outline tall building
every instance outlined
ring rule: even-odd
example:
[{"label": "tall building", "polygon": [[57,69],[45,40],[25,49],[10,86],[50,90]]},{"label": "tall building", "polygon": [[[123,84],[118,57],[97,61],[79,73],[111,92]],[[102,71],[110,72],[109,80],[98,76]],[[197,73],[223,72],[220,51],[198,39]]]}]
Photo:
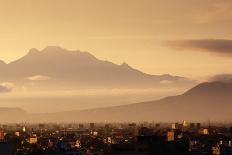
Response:
[{"label": "tall building", "polygon": [[4,141],[5,134],[4,131],[0,131],[0,141]]},{"label": "tall building", "polygon": [[167,134],[167,140],[168,142],[176,140],[175,139],[175,135],[174,131],[168,131]]},{"label": "tall building", "polygon": [[183,121],[183,127],[189,127],[189,122],[187,121]]}]

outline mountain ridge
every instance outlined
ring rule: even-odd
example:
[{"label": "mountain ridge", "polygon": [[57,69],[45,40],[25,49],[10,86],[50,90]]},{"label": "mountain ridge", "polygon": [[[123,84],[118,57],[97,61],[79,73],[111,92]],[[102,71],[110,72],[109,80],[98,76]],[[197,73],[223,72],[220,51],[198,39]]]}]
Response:
[{"label": "mountain ridge", "polygon": [[[215,121],[232,121],[231,111],[232,105],[232,83],[216,82],[209,82],[205,83],[202,83],[180,95],[166,97],[162,99],[119,106],[107,107],[82,110],[63,111],[63,112],[35,114],[20,116],[29,122],[33,122],[37,121],[42,122],[141,122],[145,121],[166,122],[173,122],[186,120],[198,122],[202,122],[210,120]],[[229,91],[227,94],[221,95],[224,91]],[[213,94],[211,95],[203,95],[206,93]],[[216,90],[210,91],[213,87]],[[197,93],[197,97],[195,91],[202,93]]]},{"label": "mountain ridge", "polygon": [[[146,88],[163,87],[167,87],[167,83],[168,84],[173,87],[181,87],[188,88],[196,84],[196,82],[183,77],[176,76],[172,76],[167,74],[161,75],[152,75],[145,73],[130,66],[126,63],[122,63],[120,66],[109,61],[97,59],[95,56],[87,52],[82,52],[78,50],[67,50],[63,48],[56,46],[49,46],[40,51],[34,48],[33,48],[24,56],[5,65],[0,70],[4,76],[0,77],[0,81],[9,81],[13,83],[18,83],[22,86],[30,87],[28,83],[31,83],[27,79],[32,76],[43,75],[41,76],[53,77],[48,81],[39,82],[40,88],[57,88],[61,89],[74,88],[138,88],[142,87]],[[166,84],[161,81],[168,81]],[[59,87],[56,83],[60,83]],[[32,81],[35,83],[38,81]]]},{"label": "mountain ridge", "polygon": [[[196,86],[181,95],[165,97],[165,98],[158,100],[144,102],[120,106],[102,108],[92,109],[77,111],[61,112],[56,115],[51,115],[48,117],[59,117],[59,119],[67,120],[73,117],[77,118],[84,118],[88,121],[95,121],[102,122],[106,120],[110,122],[141,121],[180,121],[184,120],[199,121],[206,121],[210,119],[217,121],[231,121],[232,117],[230,114],[230,110],[232,107],[231,101],[232,99],[232,84],[231,82],[227,88],[228,83],[220,82],[209,82],[203,83]],[[220,86],[216,88],[218,93],[211,92],[213,96],[205,95],[201,96],[197,96],[193,90],[196,91],[196,89],[203,94],[210,89],[215,88],[215,84]],[[221,96],[221,92],[225,91],[230,90],[227,94]],[[69,112],[72,117],[65,117]],[[204,89],[206,85],[207,89]],[[77,120],[81,122],[81,119]],[[60,115],[64,118],[58,116]]]}]

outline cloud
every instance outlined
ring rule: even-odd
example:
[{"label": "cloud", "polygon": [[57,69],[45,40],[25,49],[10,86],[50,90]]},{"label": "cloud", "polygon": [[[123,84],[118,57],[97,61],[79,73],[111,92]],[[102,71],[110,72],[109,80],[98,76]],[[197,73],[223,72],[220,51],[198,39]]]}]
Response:
[{"label": "cloud", "polygon": [[177,50],[193,50],[197,51],[213,53],[213,54],[227,56],[232,56],[232,40],[220,39],[204,39],[200,40],[181,40],[171,41],[167,41],[165,45],[169,47],[173,48]]},{"label": "cloud", "polygon": [[42,75],[36,75],[26,78],[31,81],[46,81],[51,79],[51,77]]},{"label": "cloud", "polygon": [[218,74],[220,75],[216,75],[214,76],[209,78],[210,83],[211,82],[215,81],[226,82],[232,82],[232,74]]},{"label": "cloud", "polygon": [[12,91],[15,86],[13,83],[3,82],[5,83],[1,83],[0,86],[0,93],[8,93]]}]

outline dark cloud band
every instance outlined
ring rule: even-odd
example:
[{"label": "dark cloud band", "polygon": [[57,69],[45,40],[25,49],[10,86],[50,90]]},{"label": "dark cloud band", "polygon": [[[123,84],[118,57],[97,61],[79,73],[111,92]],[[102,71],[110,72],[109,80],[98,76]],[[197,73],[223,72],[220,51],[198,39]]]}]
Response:
[{"label": "dark cloud band", "polygon": [[204,39],[200,40],[182,40],[168,41],[166,42],[166,46],[180,50],[192,50],[206,52],[214,53],[220,55],[231,55],[232,57],[232,40],[220,39]]}]

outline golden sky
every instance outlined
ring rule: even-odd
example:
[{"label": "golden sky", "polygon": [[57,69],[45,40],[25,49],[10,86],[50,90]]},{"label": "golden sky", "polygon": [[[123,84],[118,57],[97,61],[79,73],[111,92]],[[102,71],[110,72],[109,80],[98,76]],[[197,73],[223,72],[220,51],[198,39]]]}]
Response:
[{"label": "golden sky", "polygon": [[[199,40],[212,39],[221,39],[230,41],[232,38],[232,0],[0,0],[0,59],[9,62],[14,60],[26,54],[30,48],[34,48],[42,49],[49,45],[57,45],[69,49],[77,49],[90,52],[99,58],[111,61],[118,64],[126,62],[133,67],[151,74],[166,74],[166,73],[196,78],[200,78],[216,74],[231,73],[232,63],[232,58],[229,53],[224,55],[216,54],[216,52],[203,52],[206,50],[194,42],[194,48],[188,46],[183,49],[174,48],[166,45],[167,41]],[[222,42],[219,40],[220,47]]]}]

